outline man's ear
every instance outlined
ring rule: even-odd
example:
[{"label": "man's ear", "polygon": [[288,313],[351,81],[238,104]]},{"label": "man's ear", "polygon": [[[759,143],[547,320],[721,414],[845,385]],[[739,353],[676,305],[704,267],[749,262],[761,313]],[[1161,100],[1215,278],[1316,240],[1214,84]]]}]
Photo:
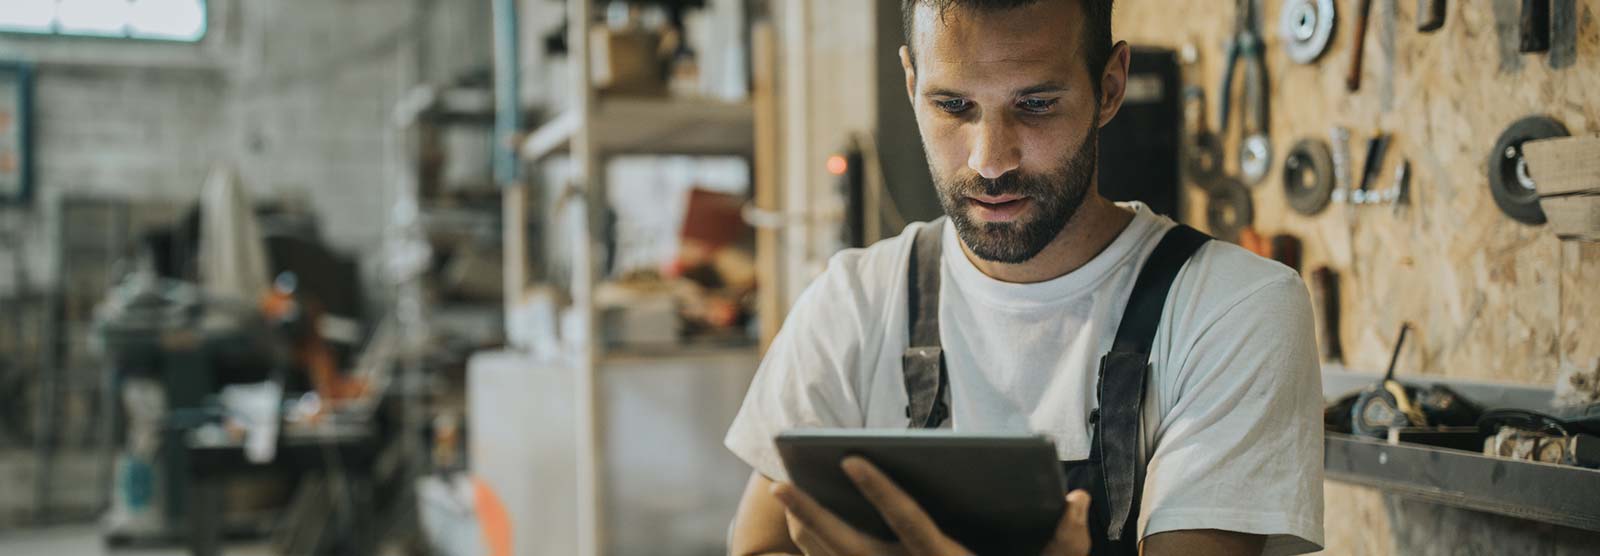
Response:
[{"label": "man's ear", "polygon": [[908,46],[902,45],[898,52],[905,76],[908,100],[912,102],[915,108],[915,86],[916,82],[915,69],[911,57],[910,51]]},{"label": "man's ear", "polygon": [[1110,122],[1114,116],[1118,113],[1125,98],[1131,54],[1131,47],[1124,41],[1119,41],[1114,46],[1111,55],[1106,64],[1100,79],[1101,98],[1099,120],[1098,125],[1102,127]]}]

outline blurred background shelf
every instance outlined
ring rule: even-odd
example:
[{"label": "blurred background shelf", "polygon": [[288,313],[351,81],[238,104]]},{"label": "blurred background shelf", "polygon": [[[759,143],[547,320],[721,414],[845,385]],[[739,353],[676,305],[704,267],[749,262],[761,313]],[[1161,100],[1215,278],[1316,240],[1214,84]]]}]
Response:
[{"label": "blurred background shelf", "polygon": [[[704,99],[617,97],[597,99],[591,132],[595,148],[601,156],[631,154],[727,155],[750,155],[754,150],[753,111],[749,103]],[[580,117],[574,112],[566,112],[537,129],[522,143],[520,151],[523,158],[537,160],[553,154],[567,152],[572,137],[579,127]]]}]

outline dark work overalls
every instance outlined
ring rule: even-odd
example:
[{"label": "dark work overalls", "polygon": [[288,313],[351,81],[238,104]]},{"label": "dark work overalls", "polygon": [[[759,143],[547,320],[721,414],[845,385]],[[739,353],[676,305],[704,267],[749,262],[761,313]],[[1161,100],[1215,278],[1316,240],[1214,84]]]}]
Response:
[{"label": "dark work overalls", "polygon": [[[1210,238],[1204,234],[1181,224],[1171,229],[1159,242],[1136,279],[1110,352],[1101,357],[1097,395],[1099,407],[1091,413],[1091,451],[1088,460],[1062,462],[1068,490],[1086,489],[1092,496],[1089,530],[1093,543],[1092,556],[1136,555],[1138,551],[1137,524],[1146,463],[1141,458],[1140,420],[1153,341],[1171,283],[1186,261]],[[938,320],[941,242],[944,218],[923,227],[916,236],[908,268],[910,341],[902,361],[911,428],[940,428],[949,417],[950,389],[942,352]]]}]

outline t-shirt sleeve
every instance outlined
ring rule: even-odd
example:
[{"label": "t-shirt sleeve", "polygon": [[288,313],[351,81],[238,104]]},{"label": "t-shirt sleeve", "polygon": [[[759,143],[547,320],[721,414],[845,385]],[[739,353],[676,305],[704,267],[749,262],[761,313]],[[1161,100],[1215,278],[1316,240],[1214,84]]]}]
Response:
[{"label": "t-shirt sleeve", "polygon": [[821,276],[800,295],[766,353],[724,441],[728,449],[770,480],[787,481],[787,477],[772,440],[776,434],[791,428],[863,427],[864,415],[857,391],[861,347],[867,334],[860,289],[846,260],[836,256]]},{"label": "t-shirt sleeve", "polygon": [[1319,359],[1309,301],[1303,282],[1287,273],[1248,292],[1198,329],[1186,350],[1174,349],[1171,362],[1178,364],[1178,394],[1172,407],[1163,415],[1147,471],[1140,526],[1145,536],[1174,530],[1213,529],[1268,535],[1266,554],[1296,554],[1320,550],[1323,540],[1323,456]]}]

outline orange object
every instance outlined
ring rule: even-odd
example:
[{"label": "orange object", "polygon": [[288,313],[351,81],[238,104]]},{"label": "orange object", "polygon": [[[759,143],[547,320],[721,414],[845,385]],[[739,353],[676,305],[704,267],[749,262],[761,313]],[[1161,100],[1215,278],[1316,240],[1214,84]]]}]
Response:
[{"label": "orange object", "polygon": [[309,304],[303,304],[290,293],[274,285],[262,298],[259,308],[270,322],[281,322],[291,319],[300,319],[312,324],[307,333],[291,339],[294,361],[308,372],[312,384],[318,395],[326,405],[333,405],[340,401],[359,398],[366,393],[365,381],[344,376],[338,370],[334,353],[314,327],[322,315],[320,308]]},{"label": "orange object", "polygon": [[829,157],[826,164],[827,171],[834,176],[842,176],[849,170],[848,160],[842,155],[836,154]]},{"label": "orange object", "polygon": [[474,511],[477,516],[488,556],[512,556],[513,535],[508,514],[504,505],[488,484],[478,478],[472,478],[474,494]]},{"label": "orange object", "polygon": [[1263,257],[1272,258],[1271,243],[1252,228],[1244,228],[1239,235],[1239,245],[1254,253]]}]

